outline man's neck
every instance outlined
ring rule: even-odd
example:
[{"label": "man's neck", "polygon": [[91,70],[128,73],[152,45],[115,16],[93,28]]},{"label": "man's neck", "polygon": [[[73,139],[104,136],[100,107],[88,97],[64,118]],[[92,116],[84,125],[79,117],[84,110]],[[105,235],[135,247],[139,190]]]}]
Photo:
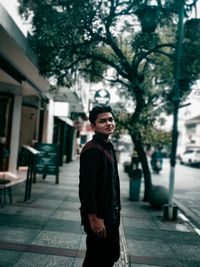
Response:
[{"label": "man's neck", "polygon": [[109,140],[109,135],[103,135],[97,132],[94,133],[101,138],[106,142],[110,141]]}]

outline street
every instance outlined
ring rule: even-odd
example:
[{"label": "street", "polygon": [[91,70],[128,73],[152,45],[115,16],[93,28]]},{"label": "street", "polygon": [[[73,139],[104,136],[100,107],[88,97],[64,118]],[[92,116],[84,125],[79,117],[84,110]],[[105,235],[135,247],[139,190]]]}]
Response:
[{"label": "street", "polygon": [[[182,165],[177,162],[175,169],[175,175],[174,198],[175,202],[186,216],[196,227],[200,228],[200,173],[200,169],[183,165]],[[164,159],[163,166],[163,170],[158,174],[152,174],[152,181],[154,185],[162,185],[169,189],[169,183],[170,163],[169,159]]]},{"label": "street", "polygon": [[[182,213],[190,220],[193,225],[200,229],[200,168],[196,168],[182,165],[177,161],[175,168],[175,174],[174,197],[174,202],[179,208]],[[162,171],[158,174],[152,173],[152,181],[153,185],[161,185],[169,189],[170,159],[163,159],[163,167]],[[130,153],[121,153],[120,158],[120,163],[122,164],[126,161],[130,161]]]}]

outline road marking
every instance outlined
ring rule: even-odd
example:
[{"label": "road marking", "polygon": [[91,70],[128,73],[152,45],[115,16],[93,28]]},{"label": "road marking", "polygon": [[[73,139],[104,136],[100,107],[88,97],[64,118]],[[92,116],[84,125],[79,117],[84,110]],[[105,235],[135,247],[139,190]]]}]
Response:
[{"label": "road marking", "polygon": [[179,212],[178,217],[185,222],[187,222],[192,229],[199,235],[200,235],[200,229],[195,226],[184,214],[180,213]]},{"label": "road marking", "polygon": [[200,229],[196,228],[194,228],[194,230],[199,236],[200,234]]},{"label": "road marking", "polygon": [[189,219],[183,214],[181,213],[177,216],[185,222],[189,222]]}]

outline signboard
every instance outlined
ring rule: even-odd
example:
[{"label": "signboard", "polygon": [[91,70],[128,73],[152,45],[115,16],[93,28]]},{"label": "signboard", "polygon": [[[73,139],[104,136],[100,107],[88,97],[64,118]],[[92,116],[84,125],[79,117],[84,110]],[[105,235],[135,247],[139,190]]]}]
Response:
[{"label": "signboard", "polygon": [[56,182],[58,185],[59,166],[58,168],[59,164],[58,145],[56,144],[39,143],[35,145],[35,147],[40,153],[36,156],[34,164],[34,172],[39,174],[48,175],[56,175]]},{"label": "signboard", "polygon": [[97,91],[96,92],[94,96],[94,98],[95,102],[101,105],[107,105],[110,101],[110,95],[109,91],[105,90],[106,89],[102,89]]}]

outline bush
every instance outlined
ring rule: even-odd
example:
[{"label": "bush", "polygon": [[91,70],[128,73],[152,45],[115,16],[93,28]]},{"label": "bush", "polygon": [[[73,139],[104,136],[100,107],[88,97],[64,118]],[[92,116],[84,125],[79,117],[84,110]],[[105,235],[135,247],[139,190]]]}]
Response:
[{"label": "bush", "polygon": [[152,207],[156,209],[162,209],[163,205],[167,204],[168,202],[169,196],[168,191],[165,187],[161,186],[152,186],[149,197],[149,202]]}]

